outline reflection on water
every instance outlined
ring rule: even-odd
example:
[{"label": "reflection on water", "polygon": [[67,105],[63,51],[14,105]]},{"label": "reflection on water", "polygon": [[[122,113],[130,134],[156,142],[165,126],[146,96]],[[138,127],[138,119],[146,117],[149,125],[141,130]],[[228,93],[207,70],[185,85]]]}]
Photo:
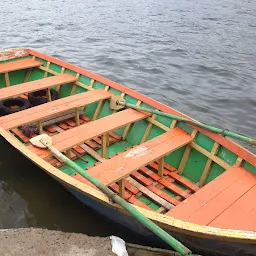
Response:
[{"label": "reflection on water", "polygon": [[[175,108],[201,121],[246,134],[255,137],[256,119],[255,111],[256,103],[256,88],[255,84],[256,72],[256,50],[255,46],[256,30],[256,6],[253,0],[242,1],[234,0],[215,1],[203,0],[187,1],[167,0],[157,1],[149,0],[135,1],[79,0],[75,1],[59,0],[54,1],[24,0],[16,1],[2,0],[0,11],[0,48],[21,47],[30,47],[83,67],[121,83]],[[6,149],[7,143],[1,141],[0,170],[0,228],[36,226],[73,231],[79,231],[94,235],[104,235],[119,231],[119,227],[114,226],[77,202],[63,188],[10,148]]]}]

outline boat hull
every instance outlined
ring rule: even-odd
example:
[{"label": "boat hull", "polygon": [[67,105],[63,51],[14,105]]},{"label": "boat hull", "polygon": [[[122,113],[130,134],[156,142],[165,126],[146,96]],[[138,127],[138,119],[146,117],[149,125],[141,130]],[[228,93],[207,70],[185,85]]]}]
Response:
[{"label": "boat hull", "polygon": [[[256,246],[252,244],[231,242],[227,241],[208,239],[188,235],[175,232],[171,232],[167,230],[165,230],[183,243],[195,253],[210,256],[251,256],[256,255]],[[141,238],[149,243],[149,245],[152,245],[152,241],[156,247],[156,245],[162,248],[167,248],[158,237],[154,235],[141,224],[137,220],[130,216],[122,213],[113,208],[107,206],[65,185],[63,186],[80,201],[85,205],[96,211],[98,213],[126,228],[138,234]]]}]

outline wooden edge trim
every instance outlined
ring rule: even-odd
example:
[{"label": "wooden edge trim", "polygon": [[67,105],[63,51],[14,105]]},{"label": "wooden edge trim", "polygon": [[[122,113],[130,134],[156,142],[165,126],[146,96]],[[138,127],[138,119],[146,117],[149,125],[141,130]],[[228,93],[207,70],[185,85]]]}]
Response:
[{"label": "wooden edge trim", "polygon": [[[54,63],[61,66],[69,69],[76,72],[109,86],[133,97],[161,111],[187,118],[191,120],[195,120],[186,115],[163,104],[144,95],[122,85],[88,71],[81,68],[57,59],[35,51],[31,49],[27,49],[30,55],[33,55],[37,57]],[[208,136],[217,142],[242,158],[247,161],[254,166],[256,166],[256,156],[251,152],[245,149],[236,143],[220,135],[200,128],[195,128],[200,132]]]},{"label": "wooden edge trim", "polygon": [[[256,244],[256,232],[250,231],[244,231],[224,229],[215,228],[206,226],[202,226],[187,222],[182,221],[168,216],[144,209],[137,206],[133,206],[146,216],[157,223],[162,227],[169,230],[176,231],[180,233],[184,233],[190,235],[200,237],[204,237],[221,240],[236,241],[243,243],[247,243]],[[127,211],[118,206],[114,204],[101,192],[73,178],[62,172],[45,161],[33,153],[20,142],[9,132],[0,127],[0,133],[12,146],[18,150],[38,166],[42,168],[47,173],[55,178],[60,182],[65,184],[79,192],[109,207],[111,207],[119,211],[124,214],[128,215]]]}]

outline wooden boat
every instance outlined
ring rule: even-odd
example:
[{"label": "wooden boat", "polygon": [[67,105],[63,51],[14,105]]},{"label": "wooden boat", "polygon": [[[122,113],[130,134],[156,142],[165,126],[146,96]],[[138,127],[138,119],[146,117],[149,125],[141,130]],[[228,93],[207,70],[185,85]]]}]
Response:
[{"label": "wooden boat", "polygon": [[[39,132],[49,134],[52,138],[53,144],[58,150],[63,152],[77,164],[136,207],[141,212],[182,242],[195,253],[210,255],[256,255],[256,155],[221,135],[168,118],[142,112],[129,108],[118,111],[110,110],[110,98],[114,95],[120,95],[128,102],[185,117],[185,115],[173,109],[119,84],[67,63],[29,49],[14,49],[1,52],[0,77],[0,101],[19,96],[26,99],[31,92],[46,89],[49,102],[14,113],[0,117],[0,131],[2,136],[19,151],[68,189],[74,196],[88,206],[116,222],[138,233],[150,241],[156,238],[125,211],[110,200],[80,175],[44,149],[39,149],[30,144],[29,139],[21,131],[21,126],[29,124],[38,124]],[[60,99],[51,101],[51,94],[49,88],[54,88],[59,94]]]}]

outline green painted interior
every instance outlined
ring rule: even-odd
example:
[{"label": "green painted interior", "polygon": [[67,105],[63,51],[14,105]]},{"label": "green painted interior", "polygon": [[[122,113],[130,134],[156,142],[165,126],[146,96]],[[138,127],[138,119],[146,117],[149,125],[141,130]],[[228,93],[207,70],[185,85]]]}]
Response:
[{"label": "green painted interior", "polygon": [[197,182],[199,182],[201,176],[205,166],[208,158],[206,156],[194,149],[192,149],[189,157],[186,163],[183,173],[184,176],[190,180],[196,183]]},{"label": "green painted interior", "polygon": [[209,174],[206,180],[206,184],[213,180],[214,179],[218,176],[222,174],[225,170],[224,168],[219,165],[215,163],[212,163],[211,166]]},{"label": "green painted interior", "polygon": [[237,159],[237,155],[233,153],[226,148],[222,146],[221,146],[218,151],[217,156],[222,159],[226,162],[231,165],[234,165],[235,164]]},{"label": "green painted interior", "polygon": [[198,133],[195,139],[195,143],[202,147],[203,148],[210,152],[212,149],[214,144],[214,140],[213,140],[207,136],[201,133]]},{"label": "green painted interior", "polygon": [[256,167],[251,165],[250,163],[246,162],[244,162],[242,166],[244,168],[248,170],[256,175]]},{"label": "green painted interior", "polygon": [[[106,154],[108,159],[109,157],[110,156],[114,156],[119,152],[124,152],[127,148],[131,148],[132,146],[131,144],[126,141],[122,141],[118,142],[107,147],[107,152]],[[101,153],[101,149],[98,149],[97,151],[100,155]]]},{"label": "green painted interior", "polygon": [[[149,123],[147,120],[141,120],[132,125],[126,140],[115,143],[107,148],[107,157],[114,155],[140,143],[143,136]],[[192,148],[191,152],[185,165],[184,170],[182,175],[189,180],[195,183],[199,182],[199,181],[208,159],[205,155]],[[186,146],[184,146],[165,157],[165,161],[176,168],[178,168],[185,150]],[[226,162],[231,165],[235,164],[238,156],[227,149],[221,146],[217,152],[217,156]],[[195,143],[210,152],[212,149],[215,141],[203,134],[198,133],[195,138]],[[206,181],[208,183],[224,172],[224,168],[213,162],[212,161],[209,174]],[[20,71],[10,72],[10,79],[11,85],[22,83],[24,80],[27,70],[18,70]],[[78,165],[84,169],[95,164],[96,160],[87,154],[82,157],[87,160],[88,164],[79,159],[75,160]],[[106,100],[103,105],[98,117],[99,119],[113,113],[109,106],[109,100]],[[44,77],[45,72],[37,68],[33,68],[30,76],[29,81],[40,79]],[[60,96],[61,98],[69,96],[71,92],[73,83],[61,85]],[[149,140],[164,133],[165,131],[157,126],[153,125],[148,137],[147,140]],[[95,102],[86,106],[85,111],[85,115],[92,118],[99,102]],[[144,196],[142,196],[138,199],[156,211],[160,206],[156,204],[151,200]],[[169,128],[173,120],[169,118],[158,116],[156,120]],[[256,175],[256,167],[247,162],[243,162],[243,167]],[[189,133],[192,133],[192,128],[186,124],[178,121],[177,126]],[[77,80],[86,85],[90,85],[91,79],[81,74]],[[64,172],[70,175],[74,175],[74,171],[68,166],[65,165],[59,168]],[[124,98],[128,103],[135,104],[139,101],[138,100],[126,94]],[[62,67],[51,62],[50,68],[54,71],[60,73]],[[93,87],[95,89],[101,89],[105,88],[105,85],[95,80]],[[0,88],[5,87],[5,81],[4,74],[0,74]],[[75,94],[85,92],[88,90],[77,85],[75,92]],[[108,90],[116,95],[120,95],[121,91],[111,88]],[[76,76],[76,72],[65,68],[65,72]],[[117,134],[122,135],[125,127],[124,127],[115,131]],[[161,190],[171,196],[175,196],[172,192],[166,189]],[[37,58],[46,68],[47,61]],[[142,102],[141,106],[143,107],[154,108]],[[185,189],[183,186],[177,183],[177,185],[183,189]],[[97,153],[101,153],[100,148]],[[26,58],[31,58],[31,56],[27,56]]]},{"label": "green painted interior", "polygon": [[147,197],[143,195],[144,196],[139,197],[139,200],[150,207],[151,208],[156,211],[157,210],[161,207],[160,206],[151,200]]}]

